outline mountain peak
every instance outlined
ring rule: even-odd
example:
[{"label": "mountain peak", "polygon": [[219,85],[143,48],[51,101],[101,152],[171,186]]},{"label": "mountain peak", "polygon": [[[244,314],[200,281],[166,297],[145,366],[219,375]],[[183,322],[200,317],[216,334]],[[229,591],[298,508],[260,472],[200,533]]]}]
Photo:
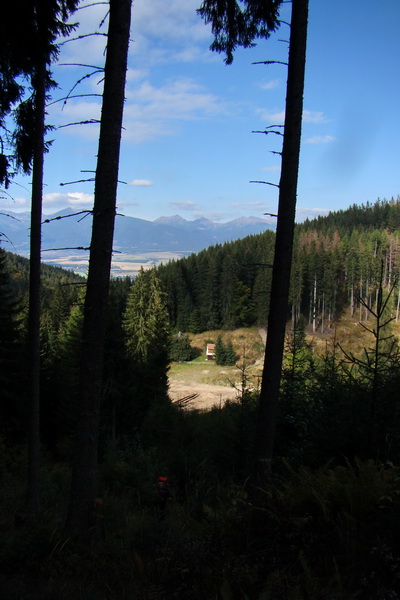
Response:
[{"label": "mountain peak", "polygon": [[157,225],[158,224],[174,226],[179,226],[184,225],[188,223],[188,221],[180,216],[181,215],[174,215],[172,216],[162,216],[154,220],[153,223]]}]

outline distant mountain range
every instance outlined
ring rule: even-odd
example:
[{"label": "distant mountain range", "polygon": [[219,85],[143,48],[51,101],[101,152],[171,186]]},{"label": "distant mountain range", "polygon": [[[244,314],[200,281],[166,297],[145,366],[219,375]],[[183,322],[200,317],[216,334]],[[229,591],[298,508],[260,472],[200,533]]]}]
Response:
[{"label": "distant mountain range", "polygon": [[[179,216],[161,217],[153,221],[117,215],[114,239],[114,249],[120,253],[129,254],[156,252],[174,252],[187,254],[200,251],[208,246],[235,240],[251,234],[257,234],[273,227],[262,218],[252,217],[243,217],[224,223],[215,223],[203,217],[190,222]],[[91,231],[91,216],[84,214],[71,216],[71,210],[65,209],[57,213],[45,216],[42,228],[42,250],[82,247],[89,247]],[[23,256],[28,256],[29,244],[30,212],[14,213],[0,214],[0,240],[3,248]]]}]

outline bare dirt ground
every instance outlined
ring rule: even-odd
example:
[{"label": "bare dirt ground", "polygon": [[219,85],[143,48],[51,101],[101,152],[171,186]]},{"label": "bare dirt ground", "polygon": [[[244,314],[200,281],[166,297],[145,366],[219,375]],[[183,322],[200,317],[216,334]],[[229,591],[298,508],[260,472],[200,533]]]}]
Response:
[{"label": "bare dirt ground", "polygon": [[240,329],[233,332],[206,332],[202,334],[192,335],[192,346],[204,350],[208,340],[217,340],[218,334],[222,336],[225,344],[230,339],[233,343],[237,357],[237,366],[219,366],[213,361],[207,361],[204,357],[189,363],[174,363],[171,367],[169,373],[169,395],[173,403],[193,395],[193,398],[187,403],[188,408],[208,410],[214,406],[221,406],[228,400],[236,400],[240,395],[242,375],[240,365],[244,362],[248,362],[248,369],[246,373],[249,387],[256,385],[262,366],[262,359],[265,340],[265,330],[254,328],[250,329]]},{"label": "bare dirt ground", "polygon": [[176,401],[191,395],[197,394],[199,395],[188,403],[188,408],[201,409],[209,409],[215,406],[222,406],[226,400],[233,400],[237,397],[238,393],[235,388],[222,385],[217,385],[193,382],[192,384],[174,379],[170,381],[169,395],[172,401]]}]

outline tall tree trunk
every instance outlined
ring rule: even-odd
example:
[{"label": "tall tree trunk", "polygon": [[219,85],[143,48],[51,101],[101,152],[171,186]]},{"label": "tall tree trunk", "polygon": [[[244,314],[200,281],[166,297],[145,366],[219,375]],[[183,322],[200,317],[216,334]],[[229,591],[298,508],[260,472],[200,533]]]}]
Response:
[{"label": "tall tree trunk", "polygon": [[27,510],[31,513],[37,512],[39,505],[40,431],[40,317],[41,311],[40,304],[41,272],[41,232],[42,210],[43,176],[44,169],[46,80],[47,72],[45,59],[38,68],[33,81],[35,100],[34,108],[35,130],[35,137],[33,150],[30,247],[29,303],[28,324],[28,337],[29,369],[30,373],[29,384],[30,407],[28,445],[28,475],[27,498]]},{"label": "tall tree trunk", "polygon": [[308,0],[292,0],[292,11],[285,118],[282,154],[282,166],[279,190],[279,200],[277,226],[271,289],[266,348],[260,396],[259,415],[255,443],[255,468],[258,475],[262,475],[268,472],[273,454],[278,408],[288,302],[294,232],[303,104],[304,80],[305,67],[308,11]]},{"label": "tall tree trunk", "polygon": [[116,206],[119,160],[131,15],[131,0],[110,0],[109,23],[101,120],[96,173],[92,234],[85,304],[80,369],[79,400],[80,412],[76,438],[72,475],[70,502],[66,528],[75,533],[81,533],[95,527],[94,507],[97,495],[97,468],[100,402],[102,393],[102,380],[107,308]]}]

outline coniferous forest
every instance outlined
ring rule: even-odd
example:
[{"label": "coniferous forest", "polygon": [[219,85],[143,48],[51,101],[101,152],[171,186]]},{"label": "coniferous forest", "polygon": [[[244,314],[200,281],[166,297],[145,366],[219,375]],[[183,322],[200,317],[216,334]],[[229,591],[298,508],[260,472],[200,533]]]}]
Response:
[{"label": "coniferous forest", "polygon": [[[168,396],[168,370],[172,359],[185,360],[191,335],[201,331],[224,330],[265,325],[274,233],[268,232],[219,246],[139,274],[137,278],[111,280],[100,420],[99,459],[99,493],[91,517],[96,536],[70,536],[65,528],[76,422],[79,418],[78,374],[85,280],[65,270],[42,265],[41,356],[41,438],[40,511],[32,516],[25,508],[28,414],[26,398],[27,306],[29,261],[2,250],[0,268],[1,336],[1,512],[2,532],[0,589],[4,598],[292,598],[397,598],[399,590],[399,404],[400,370],[398,346],[399,272],[399,200],[382,201],[342,211],[296,226],[294,257],[274,466],[269,479],[256,482],[251,475],[258,392],[244,385],[239,399],[203,412],[171,402]],[[335,340],[335,326],[343,319],[354,321],[368,335],[366,345],[356,353],[352,338]],[[154,484],[160,474],[169,478],[171,497],[162,511]],[[311,338],[330,332],[325,349],[316,351]]]},{"label": "coniferous forest", "polygon": [[[5,194],[19,173],[31,176],[30,260],[0,249],[0,600],[285,600],[394,600],[400,598],[400,357],[398,348],[400,297],[400,198],[358,206],[294,226],[302,122],[308,0],[292,0],[287,69],[287,88],[281,160],[277,230],[209,248],[184,259],[139,272],[135,280],[110,278],[121,138],[132,0],[109,0],[104,11],[100,66],[80,65],[102,75],[102,87],[96,169],[88,172],[94,185],[91,236],[87,278],[41,263],[41,235],[45,156],[51,149],[48,109],[57,85],[52,72],[64,41],[72,41],[79,0],[15,0],[7,5],[0,23],[0,185]],[[248,48],[278,29],[281,0],[204,1],[197,15],[212,26],[212,49],[224,53],[228,65],[237,47]],[[200,411],[185,397],[173,402],[169,393],[169,375],[175,367],[204,366],[205,350],[191,342],[200,332],[215,349],[215,361],[206,366],[240,371],[237,398]],[[249,383],[246,351],[240,354],[225,334],[240,328],[266,333],[265,360],[259,387]],[[78,85],[77,81],[62,102],[66,103]]]}]

